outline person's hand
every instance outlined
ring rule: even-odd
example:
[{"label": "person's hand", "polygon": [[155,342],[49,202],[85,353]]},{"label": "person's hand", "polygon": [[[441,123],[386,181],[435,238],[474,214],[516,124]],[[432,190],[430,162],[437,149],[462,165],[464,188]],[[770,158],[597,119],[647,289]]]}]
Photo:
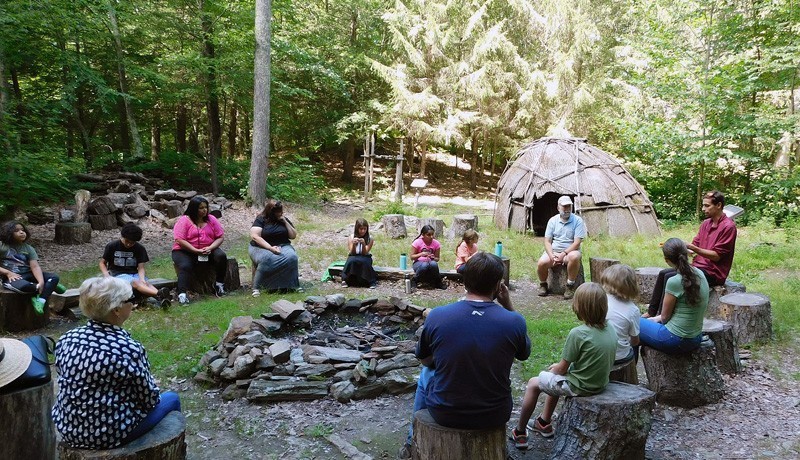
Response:
[{"label": "person's hand", "polygon": [[281,247],[279,246],[272,246],[270,249],[270,251],[277,255],[281,254]]},{"label": "person's hand", "polygon": [[22,279],[22,278],[19,274],[12,272],[10,272],[7,276],[9,282],[11,282]]},{"label": "person's hand", "polygon": [[650,317],[650,316],[649,312],[645,312],[641,314],[641,317],[644,318],[649,319]]},{"label": "person's hand", "polygon": [[209,247],[205,247],[200,250],[201,252],[199,253],[206,255],[210,254],[212,251],[213,250]]},{"label": "person's hand", "polygon": [[659,323],[663,322],[662,321],[662,319],[661,315],[657,315],[659,316],[652,317],[648,317],[647,319],[654,322]]},{"label": "person's hand", "polygon": [[509,311],[513,311],[511,304],[510,294],[506,285],[502,282],[500,282],[500,285],[496,294],[496,299],[499,304]]},{"label": "person's hand", "polygon": [[548,371],[552,371],[559,363],[555,363],[551,364],[548,368]]}]

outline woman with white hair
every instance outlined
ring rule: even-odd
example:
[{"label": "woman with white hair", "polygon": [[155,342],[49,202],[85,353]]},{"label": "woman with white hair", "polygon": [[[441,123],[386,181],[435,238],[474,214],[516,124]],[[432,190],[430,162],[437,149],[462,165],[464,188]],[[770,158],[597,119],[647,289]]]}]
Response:
[{"label": "woman with white hair", "polygon": [[145,348],[121,327],[129,317],[132,309],[132,289],[130,283],[117,278],[99,277],[87,279],[80,287],[80,308],[89,319],[87,325],[67,332],[57,343],[55,353],[59,392],[52,414],[56,427],[66,443],[76,448],[95,449],[113,448],[129,442],[148,432],[171,411],[181,409],[177,393],[169,392],[161,394],[151,374]]}]

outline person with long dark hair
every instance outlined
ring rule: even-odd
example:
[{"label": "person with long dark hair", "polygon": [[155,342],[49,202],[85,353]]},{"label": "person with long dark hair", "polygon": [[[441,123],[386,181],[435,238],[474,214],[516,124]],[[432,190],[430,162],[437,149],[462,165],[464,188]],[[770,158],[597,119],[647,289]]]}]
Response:
[{"label": "person with long dark hair", "polygon": [[225,295],[224,282],[227,266],[227,256],[220,246],[224,239],[224,229],[215,216],[209,214],[209,203],[204,197],[198,195],[191,199],[183,216],[178,219],[173,230],[175,241],[172,252],[172,258],[178,273],[178,300],[180,304],[187,304],[189,300],[187,294],[190,280],[195,267],[201,263],[213,263],[215,274],[215,292],[217,296]]},{"label": "person with long dark hair", "polygon": [[301,291],[299,280],[298,255],[289,241],[297,237],[297,232],[293,224],[284,214],[284,207],[281,201],[268,200],[263,210],[256,218],[250,230],[251,241],[248,248],[248,252],[255,268],[253,279],[253,297],[259,296],[262,289],[270,291]]},{"label": "person with long dark hair", "polygon": [[418,283],[427,283],[428,285],[442,289],[446,289],[446,285],[441,278],[438,263],[440,259],[440,254],[441,244],[434,238],[435,234],[434,228],[430,225],[426,225],[422,227],[419,236],[411,243],[411,252],[409,256],[413,262],[412,267],[415,273],[413,282]]},{"label": "person with long dark hair", "polygon": [[351,286],[367,287],[374,288],[377,284],[377,276],[373,266],[372,256],[370,252],[375,242],[369,234],[369,225],[365,219],[359,218],[355,222],[353,235],[348,238],[348,257],[342,272],[342,283],[344,287]]},{"label": "person with long dark hair", "polygon": [[703,319],[708,306],[709,284],[703,272],[689,263],[687,246],[680,238],[670,238],[664,244],[662,249],[666,263],[676,270],[676,275],[668,279],[666,283],[664,298],[660,314],[652,317],[640,319],[640,343],[667,353],[677,354],[690,352],[698,348],[701,342]]}]

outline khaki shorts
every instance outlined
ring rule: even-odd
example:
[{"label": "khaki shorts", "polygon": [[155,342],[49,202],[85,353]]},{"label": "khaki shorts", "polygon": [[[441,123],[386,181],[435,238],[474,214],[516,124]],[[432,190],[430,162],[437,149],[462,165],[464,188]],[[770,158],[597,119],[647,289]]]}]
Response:
[{"label": "khaki shorts", "polygon": [[539,375],[539,386],[540,390],[549,395],[554,396],[563,396],[570,397],[579,396],[572,391],[566,378],[566,376],[554,374],[553,372],[543,371]]}]

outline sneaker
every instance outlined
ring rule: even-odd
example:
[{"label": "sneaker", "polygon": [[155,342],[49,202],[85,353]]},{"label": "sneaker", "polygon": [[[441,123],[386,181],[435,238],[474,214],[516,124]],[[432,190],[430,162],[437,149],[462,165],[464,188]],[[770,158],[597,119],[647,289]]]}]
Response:
[{"label": "sneaker", "polygon": [[36,312],[40,315],[44,314],[44,309],[46,301],[46,300],[38,296],[36,296],[31,299],[32,303],[33,306]]},{"label": "sneaker", "polygon": [[258,289],[253,289],[252,292],[252,297],[256,298],[260,296],[261,294],[260,290]]},{"label": "sneaker", "polygon": [[526,450],[528,447],[528,439],[527,430],[523,433],[518,433],[516,428],[512,428],[511,432],[509,437],[511,441],[513,441],[516,448],[520,450]]},{"label": "sneaker", "polygon": [[61,294],[65,293],[67,290],[67,289],[63,284],[59,283],[58,283],[54,290],[56,293]]},{"label": "sneaker", "polygon": [[376,289],[377,287],[377,283],[373,283],[375,284],[371,284],[369,287],[369,289]]},{"label": "sneaker", "polygon": [[407,441],[401,448],[398,453],[398,459],[403,460],[411,459],[412,457],[411,453],[412,447]]},{"label": "sneaker", "polygon": [[170,289],[166,287],[162,287],[164,288],[159,289],[156,297],[160,300],[171,300]]},{"label": "sneaker", "polygon": [[554,430],[551,423],[545,424],[547,425],[542,425],[538,416],[531,425],[530,421],[527,427],[538,433],[542,436],[546,438],[550,438],[550,437],[554,436]]},{"label": "sneaker", "polygon": [[180,293],[179,292],[178,297],[179,304],[184,305],[188,304],[190,302],[186,293]]},{"label": "sneaker", "polygon": [[538,290],[538,295],[543,297],[548,295],[548,284],[545,282],[540,282]]},{"label": "sneaker", "polygon": [[437,285],[437,289],[444,290],[446,290],[448,287],[448,282],[445,280],[441,280],[438,286]]},{"label": "sneaker", "polygon": [[221,297],[225,295],[226,293],[224,288],[224,284],[222,283],[217,282],[216,284],[215,282],[215,294],[217,297]]},{"label": "sneaker", "polygon": [[569,284],[569,282],[566,286],[565,291],[563,295],[564,300],[569,300],[573,298],[575,289],[575,283]]},{"label": "sneaker", "polygon": [[3,285],[4,288],[10,291],[21,294],[25,294],[25,292],[15,287],[9,282],[4,282]]},{"label": "sneaker", "polygon": [[342,288],[348,288],[348,285],[346,281],[342,281],[341,284]]}]

